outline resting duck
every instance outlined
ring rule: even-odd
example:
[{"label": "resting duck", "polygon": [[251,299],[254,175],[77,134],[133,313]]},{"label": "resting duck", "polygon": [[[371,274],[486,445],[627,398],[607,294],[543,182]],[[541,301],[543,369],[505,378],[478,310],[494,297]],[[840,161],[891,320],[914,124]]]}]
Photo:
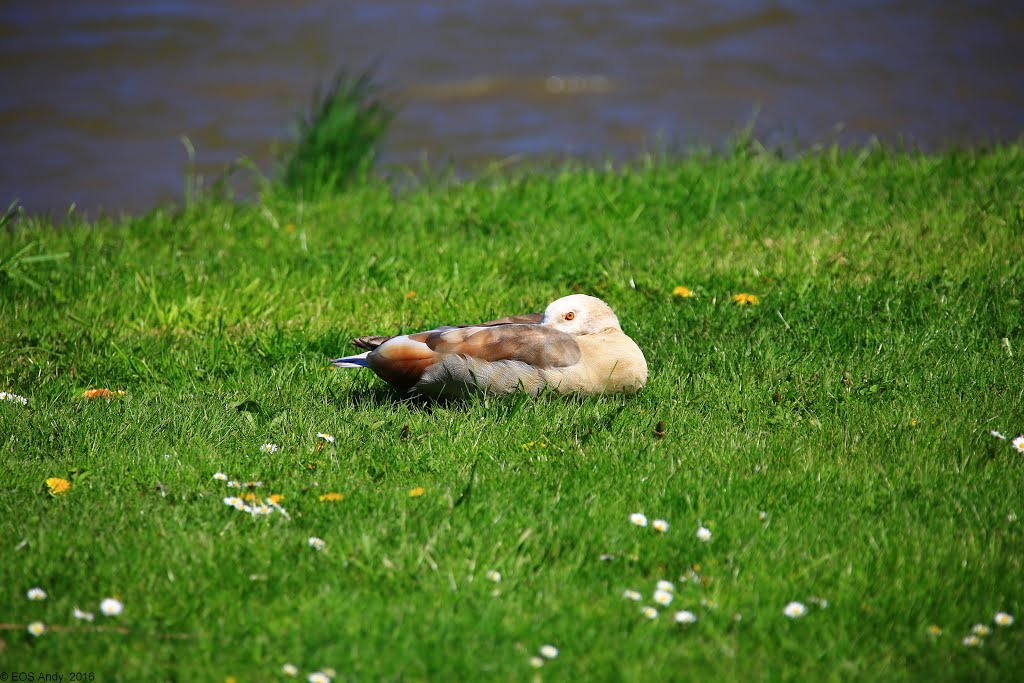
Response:
[{"label": "resting duck", "polygon": [[352,340],[353,345],[368,350],[361,354],[331,360],[334,366],[345,368],[369,368],[382,379],[400,390],[439,397],[462,396],[479,390],[499,395],[522,391],[535,395],[548,388],[562,394],[634,393],[646,384],[648,373],[645,357],[635,342],[622,332],[618,319],[606,303],[595,297],[577,294],[560,298],[549,305],[544,312],[508,317],[474,325],[448,326],[402,336],[366,336]]}]

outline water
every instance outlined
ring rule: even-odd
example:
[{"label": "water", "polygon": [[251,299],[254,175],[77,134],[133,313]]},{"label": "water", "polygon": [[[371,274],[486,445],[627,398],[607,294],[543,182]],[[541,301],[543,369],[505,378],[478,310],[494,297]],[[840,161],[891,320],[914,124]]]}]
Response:
[{"label": "water", "polygon": [[471,170],[486,159],[578,156],[628,158],[658,145],[658,140],[718,143],[756,117],[756,132],[767,139],[801,143],[910,140],[926,149],[1019,137],[1024,126],[1024,10],[1013,2],[942,3],[927,0],[778,2],[639,0],[632,2],[541,0],[420,3],[407,0],[380,0],[356,6],[324,0],[112,1],[88,3],[39,0],[0,6],[0,202],[18,197],[28,210],[62,212],[71,204],[114,212],[143,210],[181,198],[187,157],[179,136],[187,135],[197,151],[198,170],[209,178],[243,155],[265,168],[318,82],[326,81],[340,65],[361,67],[379,60],[378,76],[401,108],[385,147],[383,165],[448,165]]}]

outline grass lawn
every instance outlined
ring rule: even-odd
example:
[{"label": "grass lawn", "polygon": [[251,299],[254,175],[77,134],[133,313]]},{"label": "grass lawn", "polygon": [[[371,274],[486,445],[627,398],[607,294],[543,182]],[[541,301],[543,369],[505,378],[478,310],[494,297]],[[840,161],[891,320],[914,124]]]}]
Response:
[{"label": "grass lawn", "polygon": [[[294,663],[300,679],[327,666],[342,680],[715,680],[1012,680],[1024,669],[1024,455],[1010,444],[1024,424],[1024,143],[938,154],[826,149],[788,160],[755,150],[648,162],[617,170],[565,167],[519,174],[495,171],[468,182],[433,181],[399,190],[375,180],[330,198],[304,203],[274,192],[251,204],[206,198],[178,211],[86,224],[19,218],[0,230],[0,388],[28,399],[0,401],[0,668],[6,671],[93,673],[95,681],[289,680],[281,665]],[[579,290],[606,299],[648,357],[651,381],[637,397],[493,399],[438,404],[403,399],[367,371],[331,371],[326,360],[352,351],[347,339],[542,310],[551,300]],[[253,517],[222,502],[245,492],[213,477],[218,471],[239,482],[261,481],[260,497],[280,493],[282,512]],[[669,523],[665,533],[630,523],[637,511]],[[676,584],[670,606],[653,601],[659,579]],[[120,616],[102,616],[99,603],[110,596],[124,604]],[[71,481],[70,490],[53,496],[44,483],[53,476]],[[962,642],[980,622],[992,630],[973,647]],[[546,643],[558,647],[558,657],[530,662]],[[791,600],[806,605],[802,618],[783,615]],[[1019,620],[1006,628],[992,622],[1000,610]],[[96,614],[92,623],[72,618],[75,606]],[[759,305],[735,305],[739,293],[756,294]],[[692,611],[698,621],[678,626],[678,610]],[[36,638],[25,627],[36,620],[49,630]],[[84,399],[97,387],[125,394]],[[25,597],[33,586],[46,590],[42,602]]]}]

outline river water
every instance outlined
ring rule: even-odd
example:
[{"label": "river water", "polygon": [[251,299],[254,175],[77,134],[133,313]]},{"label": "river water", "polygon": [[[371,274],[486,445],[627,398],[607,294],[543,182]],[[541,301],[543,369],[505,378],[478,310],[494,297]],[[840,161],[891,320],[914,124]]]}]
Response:
[{"label": "river water", "polygon": [[27,210],[62,212],[73,202],[84,208],[134,212],[181,199],[187,158],[183,135],[194,145],[198,171],[209,178],[243,155],[265,169],[318,82],[327,81],[341,65],[357,69],[377,62],[377,78],[399,110],[383,151],[382,168],[452,165],[469,173],[487,160],[578,157],[628,159],[663,144],[717,144],[752,120],[761,139],[789,144],[862,143],[874,136],[889,144],[905,140],[926,149],[1018,138],[1024,130],[1024,11],[1020,2],[897,0],[850,1],[636,0],[632,2],[553,0],[416,2],[385,0],[355,4],[325,0],[181,0],[68,2],[64,0],[37,0],[0,5],[0,202],[18,198]]}]

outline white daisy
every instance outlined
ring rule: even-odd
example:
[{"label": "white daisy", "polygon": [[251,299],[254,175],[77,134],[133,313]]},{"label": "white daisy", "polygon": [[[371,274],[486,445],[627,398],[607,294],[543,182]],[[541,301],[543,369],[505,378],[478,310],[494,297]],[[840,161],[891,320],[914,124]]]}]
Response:
[{"label": "white daisy", "polygon": [[548,644],[544,644],[539,650],[540,654],[545,658],[550,660],[555,658],[559,655],[559,651],[555,646]]},{"label": "white daisy", "polygon": [[971,629],[972,634],[980,637],[989,635],[991,633],[991,629],[987,625],[981,624],[975,624]]},{"label": "white daisy", "polygon": [[765,511],[759,511],[758,514],[758,520],[762,522],[766,521],[768,517],[768,513]]},{"label": "white daisy", "polygon": [[22,396],[4,391],[0,391],[0,400],[15,402],[19,402],[23,405],[28,405],[28,399]]},{"label": "white daisy", "polygon": [[538,656],[532,656],[529,660],[530,666],[534,668],[541,668],[544,664],[544,659]]},{"label": "white daisy", "polygon": [[45,624],[39,621],[31,622],[27,627],[28,632],[33,636],[37,637],[45,633],[46,629]]},{"label": "white daisy", "polygon": [[116,616],[121,614],[123,610],[123,603],[115,598],[105,598],[100,605],[100,609],[103,614],[107,616]]},{"label": "white daisy", "polygon": [[612,554],[604,553],[599,556],[599,561],[606,562],[613,561],[616,557]]},{"label": "white daisy", "polygon": [[655,531],[663,533],[667,531],[669,527],[669,525],[665,520],[661,519],[657,519],[652,522],[652,527]]},{"label": "white daisy", "polygon": [[690,624],[695,623],[698,619],[696,615],[692,612],[687,610],[681,610],[675,613],[675,621],[680,624]]},{"label": "white daisy", "polygon": [[264,443],[260,448],[261,452],[268,453],[272,454],[278,452],[279,448],[276,444],[270,443]]},{"label": "white daisy", "polygon": [[308,539],[308,545],[314,549],[318,551],[323,550],[326,544],[324,540],[318,537],[313,536]]},{"label": "white daisy", "polygon": [[1003,626],[1004,627],[1012,625],[1014,622],[1014,617],[1008,613],[1002,612],[997,612],[994,617],[994,623],[999,626]]},{"label": "white daisy", "polygon": [[226,481],[229,479],[228,477],[225,473],[221,472],[217,472],[213,475],[213,479],[221,481]]},{"label": "white daisy", "polygon": [[658,611],[653,607],[649,606],[645,606],[641,608],[641,614],[647,619],[651,620],[655,619],[658,615]]},{"label": "white daisy", "polygon": [[240,498],[236,496],[231,496],[223,498],[224,505],[225,504],[232,507],[239,507],[240,505],[244,505],[244,501]]},{"label": "white daisy", "polygon": [[794,600],[786,605],[783,611],[784,614],[791,619],[795,619],[803,616],[807,613],[807,609],[805,605]]},{"label": "white daisy", "polygon": [[653,600],[660,605],[664,606],[668,606],[672,602],[673,596],[672,592],[661,590],[656,590],[653,595]]},{"label": "white daisy", "polygon": [[696,536],[699,540],[703,542],[707,542],[711,540],[712,534],[710,530],[705,527],[701,526],[696,530]]},{"label": "white daisy", "polygon": [[235,480],[231,480],[226,483],[227,488],[238,488],[241,486],[240,482],[239,482]]},{"label": "white daisy", "polygon": [[90,612],[86,612],[80,609],[76,606],[74,607],[73,616],[76,619],[92,622],[94,619],[94,614]]},{"label": "white daisy", "polygon": [[990,433],[991,436],[1001,440],[1005,440],[1007,438],[999,432],[993,429]]},{"label": "white daisy", "polygon": [[335,443],[335,437],[331,435],[326,433],[318,432],[317,437],[322,439],[326,442],[331,443]]},{"label": "white daisy", "polygon": [[502,578],[501,573],[495,570],[489,570],[485,575],[487,579],[491,581],[496,583],[501,582]]},{"label": "white daisy", "polygon": [[47,595],[46,591],[39,587],[33,587],[27,591],[27,599],[34,601],[41,601],[46,599]]},{"label": "white daisy", "polygon": [[964,646],[971,647],[977,647],[981,645],[982,641],[978,636],[974,635],[970,635],[963,638],[962,643]]},{"label": "white daisy", "polygon": [[298,672],[298,668],[293,664],[289,663],[285,663],[281,668],[282,673],[288,676],[293,677],[297,676]]},{"label": "white daisy", "polygon": [[330,683],[330,678],[324,672],[320,671],[316,671],[309,674],[307,678],[308,683]]},{"label": "white daisy", "polygon": [[642,527],[646,527],[648,523],[647,517],[642,513],[632,513],[629,518],[632,523],[638,526]]},{"label": "white daisy", "polygon": [[1024,453],[1024,435],[1019,435],[1011,441],[1011,445],[1019,452]]},{"label": "white daisy", "polygon": [[660,591],[675,592],[675,587],[673,583],[669,581],[665,580],[659,580],[656,585],[656,590]]},{"label": "white daisy", "polygon": [[622,597],[628,600],[636,601],[640,601],[642,599],[642,595],[636,591],[627,589],[623,592]]}]

